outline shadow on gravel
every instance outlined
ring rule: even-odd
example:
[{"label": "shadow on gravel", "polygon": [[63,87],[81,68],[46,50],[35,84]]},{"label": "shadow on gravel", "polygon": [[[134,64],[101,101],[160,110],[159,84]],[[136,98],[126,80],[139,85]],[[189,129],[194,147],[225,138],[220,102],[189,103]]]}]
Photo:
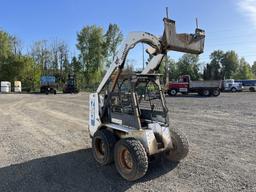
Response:
[{"label": "shadow on gravel", "polygon": [[159,158],[150,163],[148,172],[144,178],[136,182],[129,182],[121,178],[116,171],[114,164],[107,166],[99,166],[94,160],[92,156],[91,149],[85,149],[63,154],[33,160],[23,163],[6,167],[0,169],[0,191],[5,192],[9,191],[16,192],[22,192],[20,191],[28,192],[43,191],[47,192],[70,191],[74,192],[85,191],[124,191],[128,189],[134,184],[154,179],[170,171],[175,168],[177,164],[167,163]]},{"label": "shadow on gravel", "polygon": [[208,98],[210,97],[202,96],[201,96],[197,94],[190,94],[186,95],[182,95],[170,96],[166,96],[166,98]]}]

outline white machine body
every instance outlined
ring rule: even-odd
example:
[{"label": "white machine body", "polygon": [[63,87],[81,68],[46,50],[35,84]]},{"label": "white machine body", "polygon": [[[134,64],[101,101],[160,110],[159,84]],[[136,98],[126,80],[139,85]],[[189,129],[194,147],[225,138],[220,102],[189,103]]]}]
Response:
[{"label": "white machine body", "polygon": [[[136,127],[125,125],[121,119],[114,117],[110,117],[110,120],[103,123],[104,115],[108,109],[108,105],[111,101],[111,95],[114,90],[125,63],[129,51],[138,43],[145,43],[150,46],[148,53],[150,54],[151,58],[148,64],[141,73],[141,75],[148,76],[146,75],[154,74],[159,67],[163,58],[169,50],[172,50],[189,53],[199,54],[203,52],[205,35],[203,30],[197,29],[196,30],[195,34],[177,34],[176,31],[175,21],[164,18],[165,30],[162,37],[158,37],[146,32],[133,32],[129,34],[128,38],[124,41],[113,62],[109,68],[95,93],[90,94],[89,99],[89,129],[90,135],[92,138],[96,131],[102,128],[105,128],[115,133],[119,138],[127,138],[132,137],[140,141],[149,155],[155,154],[163,151],[172,146],[170,130],[168,124],[155,121],[152,121],[148,123],[146,128],[139,125]],[[133,103],[134,115],[134,120],[140,121],[140,113],[137,101]],[[111,79],[112,81],[112,88],[108,89],[108,94],[102,92]],[[161,88],[160,89],[161,100],[165,102]],[[164,104],[161,106],[166,109],[165,112],[167,115],[168,110]],[[161,141],[161,146],[159,146],[159,137]],[[134,95],[132,100],[137,100]],[[111,78],[114,74],[115,79]]]}]

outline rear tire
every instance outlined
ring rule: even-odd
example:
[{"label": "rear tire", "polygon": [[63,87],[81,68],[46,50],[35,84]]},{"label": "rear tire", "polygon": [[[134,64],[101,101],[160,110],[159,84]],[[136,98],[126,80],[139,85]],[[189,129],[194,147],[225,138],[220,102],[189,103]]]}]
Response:
[{"label": "rear tire", "polygon": [[218,89],[214,89],[216,90],[213,90],[211,94],[215,97],[219,96],[220,94],[220,90]]},{"label": "rear tire", "polygon": [[115,146],[114,157],[116,169],[123,178],[129,181],[134,181],[144,176],[146,173],[148,169],[148,159],[147,154],[141,142],[133,138],[129,138],[125,139],[121,139],[117,142]]},{"label": "rear tire", "polygon": [[209,89],[206,89],[202,90],[202,95],[206,97],[209,97],[210,95],[211,94]]},{"label": "rear tire", "polygon": [[256,91],[254,87],[250,87],[249,90],[251,92],[255,92]]},{"label": "rear tire", "polygon": [[203,93],[201,89],[198,93],[199,96],[203,96]]},{"label": "rear tire", "polygon": [[116,139],[114,135],[109,131],[105,129],[101,129],[103,130],[98,130],[94,135],[92,141],[92,145],[93,155],[95,159],[98,163],[102,165],[106,165],[112,163],[114,158],[114,146],[116,142]]},{"label": "rear tire", "polygon": [[171,96],[176,96],[177,92],[177,90],[175,89],[170,89],[172,90],[168,90],[168,95]]},{"label": "rear tire", "polygon": [[176,129],[174,130],[172,129],[170,130],[173,147],[173,148],[165,152],[165,156],[168,160],[178,162],[186,157],[189,151],[189,145],[188,141],[186,137],[180,130]]}]

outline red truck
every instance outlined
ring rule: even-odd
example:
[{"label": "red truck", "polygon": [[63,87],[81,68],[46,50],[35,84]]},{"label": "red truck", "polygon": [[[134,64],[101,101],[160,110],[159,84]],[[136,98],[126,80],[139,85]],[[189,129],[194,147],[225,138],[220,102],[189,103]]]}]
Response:
[{"label": "red truck", "polygon": [[170,82],[167,86],[167,91],[168,95],[173,96],[174,96],[178,93],[186,94],[191,93],[197,93],[201,96],[214,96],[216,97],[220,95],[221,81],[191,81],[190,76],[188,75],[184,75],[180,77],[178,82]]}]

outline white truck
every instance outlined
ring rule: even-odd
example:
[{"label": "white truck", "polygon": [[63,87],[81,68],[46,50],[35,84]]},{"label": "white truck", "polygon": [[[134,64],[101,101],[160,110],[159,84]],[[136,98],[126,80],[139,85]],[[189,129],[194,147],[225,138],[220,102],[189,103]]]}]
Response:
[{"label": "white truck", "polygon": [[222,91],[228,91],[235,92],[242,91],[243,88],[242,83],[237,82],[236,83],[234,79],[225,79],[227,80],[223,80],[222,83]]}]

